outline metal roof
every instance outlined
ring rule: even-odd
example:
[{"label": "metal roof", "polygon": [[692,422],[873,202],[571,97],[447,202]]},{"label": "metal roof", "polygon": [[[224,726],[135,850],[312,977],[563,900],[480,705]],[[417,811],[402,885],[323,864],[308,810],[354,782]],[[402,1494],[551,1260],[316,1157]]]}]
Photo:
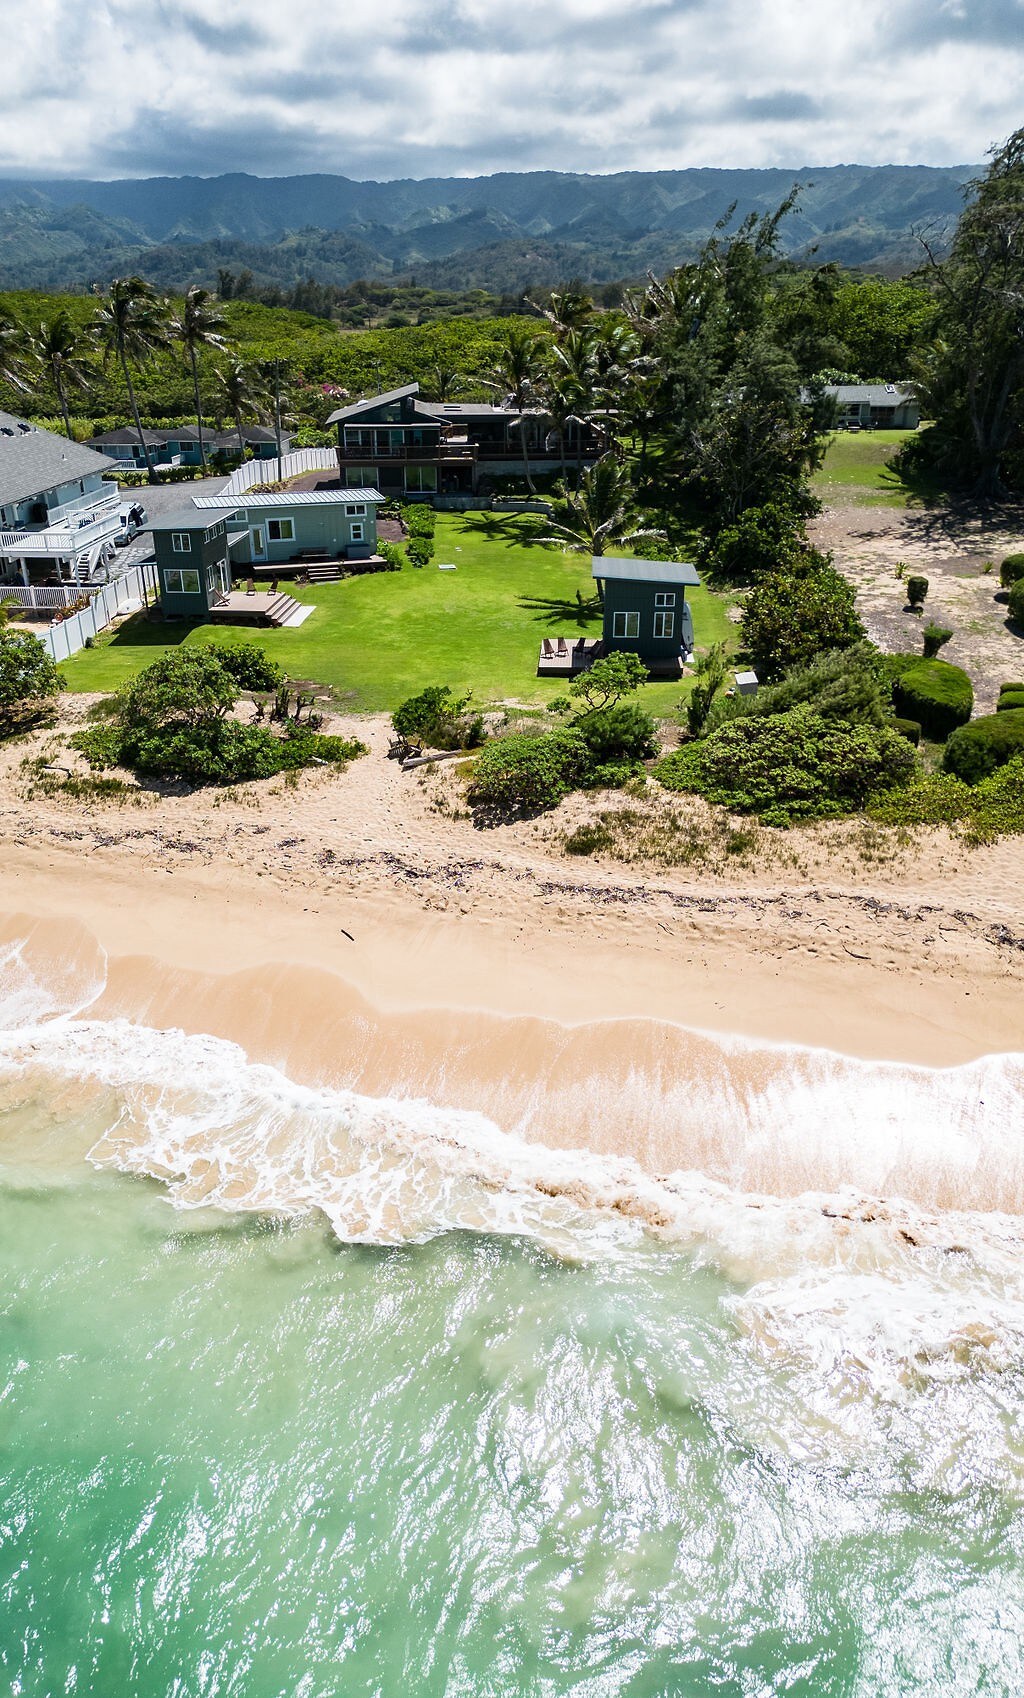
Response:
[{"label": "metal roof", "polygon": [[649,583],[658,583],[696,587],[700,585],[700,578],[694,566],[688,562],[676,562],[594,556],[592,560],[592,574],[595,579],[607,579]]},{"label": "metal roof", "polygon": [[204,511],[199,511],[198,497],[192,505],[174,509],[168,512],[157,514],[147,521],[146,529],[153,531],[179,531],[205,529],[218,522],[220,518],[228,519],[237,510],[234,505],[217,504],[210,498],[204,498]]},{"label": "metal roof", "polygon": [[916,398],[912,390],[900,384],[871,384],[827,385],[826,392],[842,403],[867,402],[874,407],[894,407]]},{"label": "metal roof", "polygon": [[88,475],[114,470],[115,463],[111,459],[67,438],[31,425],[15,416],[0,410],[0,504],[22,501]]},{"label": "metal roof", "polygon": [[358,416],[363,412],[419,393],[419,382],[414,382],[396,389],[357,401],[337,410],[328,416],[326,424],[334,424]]},{"label": "metal roof", "polygon": [[[234,498],[233,509],[287,507],[320,505],[335,506],[350,503],[368,505],[384,504],[385,497],[378,491],[370,488],[344,488],[332,490],[300,491],[284,491],[268,493],[243,492]],[[225,494],[218,496],[193,497],[194,503],[197,508],[225,507]]]}]

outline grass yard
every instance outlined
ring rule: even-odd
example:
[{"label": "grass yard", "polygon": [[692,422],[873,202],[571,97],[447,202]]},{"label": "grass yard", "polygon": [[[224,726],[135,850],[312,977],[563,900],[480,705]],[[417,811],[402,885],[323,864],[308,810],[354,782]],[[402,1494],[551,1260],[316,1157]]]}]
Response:
[{"label": "grass yard", "polygon": [[[540,639],[547,634],[599,634],[601,619],[594,605],[589,558],[549,549],[530,541],[529,521],[483,513],[438,514],[435,561],[427,568],[362,576],[331,584],[295,587],[295,598],[314,603],[316,611],[295,630],[255,630],[238,627],[167,625],[137,617],[61,666],[70,691],[110,691],[177,644],[257,642],[295,678],[328,685],[341,703],[356,711],[387,711],[429,684],[447,683],[457,690],[471,689],[480,705],[510,700],[539,705],[564,692],[567,680],[538,680],[535,675]],[[726,618],[727,599],[700,588],[689,593],[698,650],[720,640],[734,648],[738,631]],[[646,686],[645,705],[658,716],[673,713],[687,686],[660,682]],[[456,572],[440,572],[436,562],[454,562]]]},{"label": "grass yard", "polygon": [[888,467],[887,463],[906,439],[916,433],[908,430],[877,430],[856,432],[840,431],[831,435],[822,468],[813,476],[812,484],[819,497],[826,501],[841,498],[847,502],[902,507],[921,497],[923,492],[913,488]]}]

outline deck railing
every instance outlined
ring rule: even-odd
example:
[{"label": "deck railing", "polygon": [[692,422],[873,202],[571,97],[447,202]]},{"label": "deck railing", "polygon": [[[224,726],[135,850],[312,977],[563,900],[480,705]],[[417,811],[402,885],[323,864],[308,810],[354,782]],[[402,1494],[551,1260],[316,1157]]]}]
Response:
[{"label": "deck railing", "polygon": [[42,528],[35,530],[0,530],[0,554],[14,558],[35,556],[73,558],[98,543],[117,534],[120,528],[117,508],[115,504],[105,515],[73,525]]}]

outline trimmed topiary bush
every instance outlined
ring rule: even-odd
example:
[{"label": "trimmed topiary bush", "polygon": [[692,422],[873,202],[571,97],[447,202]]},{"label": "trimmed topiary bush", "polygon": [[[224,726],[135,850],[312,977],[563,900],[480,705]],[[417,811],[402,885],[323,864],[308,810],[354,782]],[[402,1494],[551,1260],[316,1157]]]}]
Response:
[{"label": "trimmed topiary bush", "polygon": [[969,677],[960,667],[937,659],[919,659],[900,673],[893,687],[893,700],[898,716],[918,721],[925,736],[936,741],[944,741],[956,728],[969,721],[973,707],[973,691]]},{"label": "trimmed topiary bush", "polygon": [[1024,577],[1024,552],[1018,552],[1005,557],[1000,566],[1000,584],[1003,589],[1008,589],[1019,580]]},{"label": "trimmed topiary bush", "polygon": [[1024,709],[1015,709],[981,717],[959,728],[951,735],[944,751],[943,768],[968,784],[975,784],[987,777],[1015,756],[1024,753]]},{"label": "trimmed topiary bush", "polygon": [[914,611],[921,611],[929,589],[929,581],[925,576],[915,574],[908,577],[906,583],[908,604]]},{"label": "trimmed topiary bush", "polygon": [[952,639],[954,633],[951,628],[941,626],[931,621],[923,630],[923,654],[925,659],[931,659],[937,656],[941,648]]},{"label": "trimmed topiary bush", "polygon": [[997,704],[997,712],[1013,711],[1024,707],[1024,689],[1014,691],[1007,691],[1001,692]]},{"label": "trimmed topiary bush", "polygon": [[1024,692],[1024,681],[1008,681],[1000,685],[999,694],[1001,698],[1004,694]]},{"label": "trimmed topiary bush", "polygon": [[892,722],[892,727],[898,734],[904,737],[915,747],[919,745],[921,737],[921,727],[919,723],[913,720],[897,717]]},{"label": "trimmed topiary bush", "polygon": [[861,809],[873,795],[909,782],[917,764],[912,745],[892,728],[850,724],[813,713],[808,707],[801,707],[787,713],[765,717],[745,717],[726,724],[706,738],[677,750],[657,764],[654,774],[667,789],[697,793],[736,812],[757,814],[765,824],[785,826],[802,819],[840,816]]},{"label": "trimmed topiary bush", "polygon": [[1008,615],[1011,622],[1019,626],[1024,626],[1024,577],[1020,577],[1013,585],[1010,590],[1007,603]]}]

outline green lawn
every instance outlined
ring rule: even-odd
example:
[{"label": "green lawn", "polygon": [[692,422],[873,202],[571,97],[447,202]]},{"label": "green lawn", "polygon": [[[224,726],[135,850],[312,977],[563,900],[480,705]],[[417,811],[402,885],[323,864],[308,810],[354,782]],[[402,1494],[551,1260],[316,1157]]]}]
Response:
[{"label": "green lawn", "polygon": [[[535,675],[540,639],[547,634],[598,634],[601,620],[596,608],[577,605],[577,590],[589,603],[594,591],[587,557],[563,554],[530,541],[528,522],[484,513],[438,514],[435,563],[425,568],[362,576],[332,584],[296,587],[295,597],[315,604],[315,612],[297,630],[253,630],[236,627],[182,627],[136,618],[62,666],[70,690],[111,691],[173,645],[186,643],[255,641],[281,663],[291,677],[322,682],[355,711],[386,711],[429,684],[448,683],[458,690],[471,688],[479,704],[510,700],[540,704],[565,691],[565,680],[538,680]],[[689,592],[698,650],[720,640],[735,645],[736,629],[725,617],[728,600],[700,588]],[[677,683],[656,683],[646,688],[645,703],[655,715],[672,713],[685,689]],[[439,572],[436,562],[455,562],[456,572]]]},{"label": "green lawn", "polygon": [[823,500],[834,498],[839,489],[843,490],[845,498],[871,505],[906,506],[916,493],[886,464],[904,441],[916,433],[908,430],[879,430],[857,432],[839,431],[831,436],[823,464],[812,480],[816,492]]}]

